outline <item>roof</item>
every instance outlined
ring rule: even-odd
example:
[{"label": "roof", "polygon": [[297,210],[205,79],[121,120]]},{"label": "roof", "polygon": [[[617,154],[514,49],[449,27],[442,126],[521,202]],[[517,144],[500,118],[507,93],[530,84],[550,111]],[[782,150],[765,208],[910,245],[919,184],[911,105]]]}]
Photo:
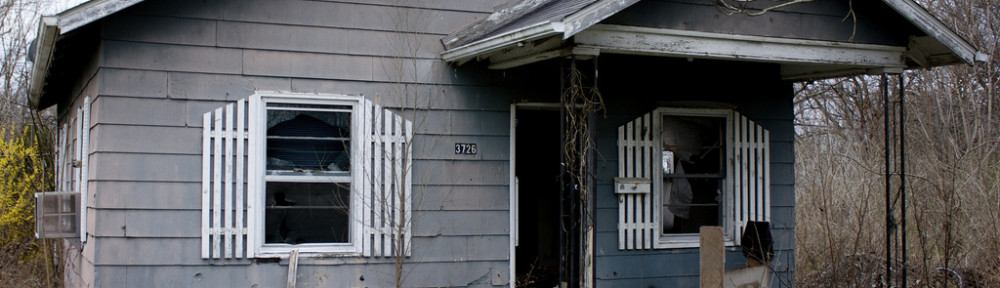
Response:
[{"label": "roof", "polygon": [[[443,38],[442,43],[446,50],[441,57],[448,62],[462,63],[476,57],[528,41],[559,36],[565,40],[638,2],[640,0],[520,0],[470,25],[466,28]],[[29,92],[29,104],[33,107],[42,108],[53,103],[40,103],[47,83],[57,44],[67,38],[70,33],[141,2],[143,0],[91,0],[53,16],[42,17],[40,23]],[[881,0],[930,36],[934,46],[942,45],[957,58],[968,64],[987,60],[987,55],[978,50],[919,5],[911,0]],[[919,45],[929,40],[923,39],[915,42]],[[941,62],[923,66],[943,65]]]},{"label": "roof", "polygon": [[31,107],[42,108],[48,105],[40,105],[41,99],[49,72],[53,62],[56,44],[66,35],[107,16],[118,12],[142,1],[138,0],[91,0],[52,16],[43,16],[40,21],[37,37],[37,48],[34,57],[35,61],[32,68],[28,99]]},{"label": "roof", "polygon": [[483,52],[493,51],[514,43],[533,40],[562,34],[562,39],[568,39],[578,32],[588,28],[638,2],[638,0],[524,0],[508,8],[500,10],[460,31],[441,39],[447,51],[442,56],[447,61],[464,61]]},{"label": "roof", "polygon": [[[559,35],[567,39],[584,30],[638,2],[634,0],[524,0],[511,7],[498,11],[464,29],[441,39],[447,51],[441,54],[444,60],[461,64],[475,57],[491,53],[518,43]],[[886,4],[946,48],[963,62],[971,64],[977,61],[985,61],[987,56],[975,48],[922,7],[911,0],[881,0]]]}]

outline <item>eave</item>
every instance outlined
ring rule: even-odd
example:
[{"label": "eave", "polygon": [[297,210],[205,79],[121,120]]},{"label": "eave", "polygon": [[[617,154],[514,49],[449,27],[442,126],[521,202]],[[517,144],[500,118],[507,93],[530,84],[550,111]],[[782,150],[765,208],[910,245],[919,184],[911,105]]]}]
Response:
[{"label": "eave", "polygon": [[58,36],[58,19],[54,16],[45,16],[40,19],[39,30],[37,34],[37,41],[33,64],[30,76],[28,99],[31,107],[37,108],[44,88],[45,81],[45,77],[51,64],[53,54],[56,40]]},{"label": "eave", "polygon": [[[495,52],[506,47],[513,47],[531,41],[549,37],[558,36],[565,40],[638,2],[638,0],[600,0],[555,21],[544,21],[495,35],[485,37],[454,47],[453,43],[457,42],[459,38],[469,37],[467,33],[480,33],[485,31],[462,31],[444,38],[442,42],[447,50],[440,55],[447,62],[462,64],[479,56]],[[483,23],[476,23],[466,30],[482,30]],[[536,9],[542,4],[535,4],[525,9]],[[532,12],[527,11],[515,14],[519,17]],[[496,12],[492,17],[498,17]],[[502,22],[497,25],[510,22]],[[526,1],[533,3],[537,1]]]},{"label": "eave", "polygon": [[[465,45],[447,48],[441,55],[444,61],[460,65],[473,59],[490,62],[489,69],[505,69],[578,53],[573,51],[586,50],[586,54],[597,53],[638,54],[673,57],[724,59],[781,63],[784,79],[810,79],[892,71],[922,67],[927,68],[958,63],[972,64],[988,60],[987,55],[978,51],[974,47],[932,15],[911,0],[882,0],[927,35],[914,35],[907,46],[892,46],[737,35],[627,26],[596,25],[601,21],[632,4],[607,9],[608,2],[601,1],[602,6],[596,3],[567,16],[564,21],[539,23],[516,30],[503,32],[483,39],[465,39]],[[601,15],[598,21],[580,21],[582,15]],[[463,36],[464,30],[456,33]]]},{"label": "eave", "polygon": [[989,59],[988,55],[979,51],[960,36],[931,14],[918,4],[910,0],[884,0],[882,1],[902,15],[923,31],[946,47],[959,58],[967,64],[973,65],[976,62],[985,62]]},{"label": "eave", "polygon": [[44,16],[40,19],[37,37],[36,50],[29,83],[28,100],[30,106],[38,110],[46,107],[38,107],[45,92],[45,87],[49,80],[50,69],[56,56],[56,46],[67,34],[143,1],[140,0],[91,0],[53,16]]}]

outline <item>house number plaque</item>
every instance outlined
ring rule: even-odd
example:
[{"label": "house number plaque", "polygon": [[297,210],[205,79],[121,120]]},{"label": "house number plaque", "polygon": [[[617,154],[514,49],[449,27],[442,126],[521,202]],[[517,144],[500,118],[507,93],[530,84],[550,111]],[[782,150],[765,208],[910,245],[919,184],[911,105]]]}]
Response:
[{"label": "house number plaque", "polygon": [[455,143],[455,154],[458,155],[476,155],[478,152],[478,145],[475,143]]}]

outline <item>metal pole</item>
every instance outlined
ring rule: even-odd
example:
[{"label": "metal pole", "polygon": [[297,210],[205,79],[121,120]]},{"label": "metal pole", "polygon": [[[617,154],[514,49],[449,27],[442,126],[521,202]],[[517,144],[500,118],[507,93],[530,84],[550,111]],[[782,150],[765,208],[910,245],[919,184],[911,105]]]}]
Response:
[{"label": "metal pole", "polygon": [[907,288],[907,259],[906,220],[907,216],[906,207],[906,173],[905,165],[906,161],[905,138],[905,89],[904,87],[905,77],[904,73],[899,73],[899,129],[900,145],[899,149],[900,167],[900,179],[901,215],[901,227],[902,263],[902,286]]},{"label": "metal pole", "polygon": [[886,286],[892,287],[891,266],[892,259],[891,242],[892,237],[891,228],[891,216],[892,206],[890,198],[891,185],[890,162],[890,137],[889,108],[888,77],[886,73],[882,73],[881,83],[883,95],[884,113],[884,139],[885,149],[884,153],[885,167],[885,230],[886,274]]},{"label": "metal pole", "polygon": [[[578,231],[579,225],[579,220],[576,216],[579,212],[579,185],[577,177],[570,177],[570,183],[568,191],[569,195],[568,212],[568,219],[570,222],[568,233],[569,239],[568,255],[569,279],[569,287],[578,287],[579,283],[578,271],[579,251],[579,243],[580,239]],[[577,69],[576,55],[573,55],[571,64],[570,77],[570,89],[576,90],[574,86],[578,80]],[[575,108],[576,104],[575,99],[569,98],[574,101],[567,103],[566,111],[576,116]],[[566,165],[567,170],[572,171],[577,169],[575,162],[573,166]],[[567,127],[573,134],[577,133],[576,127]],[[578,154],[573,156],[577,160],[573,162],[583,161]],[[575,142],[575,148],[578,152],[579,142]]]},{"label": "metal pole", "polygon": [[560,117],[559,121],[560,137],[560,168],[559,181],[560,185],[559,196],[559,223],[560,227],[559,236],[559,282],[560,288],[566,281],[566,275],[567,271],[566,262],[566,239],[565,210],[565,199],[566,192],[565,179],[565,154],[564,147],[566,138],[565,136],[566,128],[565,130],[566,105],[561,94],[565,93],[566,85],[566,69],[565,64],[560,64],[560,104]]}]

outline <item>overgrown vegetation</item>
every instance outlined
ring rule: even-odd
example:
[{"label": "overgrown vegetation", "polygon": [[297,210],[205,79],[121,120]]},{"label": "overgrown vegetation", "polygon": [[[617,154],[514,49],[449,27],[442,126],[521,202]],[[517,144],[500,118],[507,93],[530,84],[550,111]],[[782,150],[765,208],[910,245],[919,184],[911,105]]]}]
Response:
[{"label": "overgrown vegetation", "polygon": [[42,145],[46,133],[37,131],[34,126],[6,128],[2,130],[3,141],[0,141],[0,268],[0,287],[57,287],[61,281],[62,270],[56,259],[60,247],[57,240],[34,239],[34,193],[40,191],[50,191],[52,181],[50,167],[51,159],[47,159],[44,147],[51,147],[51,145]]},{"label": "overgrown vegetation", "polygon": [[26,106],[26,97],[31,64],[28,60],[29,45],[34,37],[38,17],[42,8],[51,4],[49,0],[0,0],[0,74],[0,146],[0,287],[58,287],[62,285],[61,240],[42,240],[34,238],[34,192],[52,190],[52,149],[50,131],[48,127],[53,121],[47,113],[40,114]]},{"label": "overgrown vegetation", "polygon": [[[1000,0],[946,0],[921,3],[991,58],[973,66],[959,65],[905,73],[906,180],[907,214],[902,216],[898,159],[893,161],[891,180],[892,221],[889,228],[894,240],[892,278],[886,280],[886,231],[883,103],[880,77],[863,76],[799,84],[796,97],[797,129],[799,133],[796,143],[796,276],[798,285],[809,287],[880,287],[901,285],[899,276],[906,268],[909,286],[932,287],[1000,287],[1000,179],[1000,94],[995,87],[1000,81],[1000,55],[997,51],[1000,22]],[[890,111],[898,111],[898,84],[892,76],[888,86],[892,89]],[[893,150],[898,151],[898,138],[895,134],[890,140]],[[898,129],[898,114],[892,114],[892,130]],[[907,237],[906,255],[902,255],[901,236]],[[908,223],[904,231],[900,225],[904,219]]]}]

